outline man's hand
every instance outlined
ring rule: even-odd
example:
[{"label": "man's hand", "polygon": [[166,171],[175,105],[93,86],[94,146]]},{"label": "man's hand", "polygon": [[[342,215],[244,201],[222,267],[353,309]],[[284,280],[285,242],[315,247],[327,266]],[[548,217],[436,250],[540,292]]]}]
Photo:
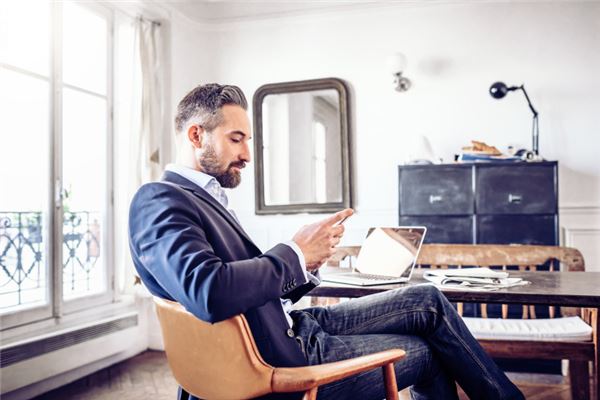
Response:
[{"label": "man's hand", "polygon": [[302,227],[293,238],[294,242],[299,246],[305,258],[306,266],[308,271],[313,271],[317,269],[330,257],[334,254],[335,248],[339,243],[344,232],[344,226],[340,223],[355,212],[350,208],[338,212],[330,217],[321,221]]}]

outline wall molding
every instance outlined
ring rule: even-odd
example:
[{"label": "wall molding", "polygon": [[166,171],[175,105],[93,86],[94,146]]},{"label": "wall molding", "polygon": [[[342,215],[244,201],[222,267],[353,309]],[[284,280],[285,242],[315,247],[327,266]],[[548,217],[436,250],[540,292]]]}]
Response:
[{"label": "wall molding", "polygon": [[561,244],[568,247],[576,248],[581,251],[585,261],[586,270],[591,271],[600,271],[600,250],[597,249],[597,243],[600,242],[600,206],[595,204],[577,203],[571,203],[559,207],[559,221],[561,232]]},{"label": "wall molding", "polygon": [[586,213],[587,214],[600,215],[600,206],[598,205],[586,203],[576,204],[578,203],[573,203],[559,206],[559,214],[569,215]]},{"label": "wall molding", "polygon": [[600,228],[600,206],[588,204],[570,204],[568,205],[559,207],[559,224],[565,231]]},{"label": "wall molding", "polygon": [[586,235],[584,234],[592,235],[597,234],[600,238],[600,227],[596,228],[577,228],[565,229],[565,245],[570,246],[576,239],[578,235]]}]

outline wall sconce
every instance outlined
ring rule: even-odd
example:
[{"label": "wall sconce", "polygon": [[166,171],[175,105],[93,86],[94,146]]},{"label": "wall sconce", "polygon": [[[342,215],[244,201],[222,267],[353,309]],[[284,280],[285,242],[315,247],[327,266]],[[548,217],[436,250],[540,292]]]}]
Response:
[{"label": "wall sconce", "polygon": [[519,86],[508,86],[502,82],[494,82],[489,89],[490,95],[496,99],[501,99],[506,96],[507,93],[511,91],[521,90],[525,97],[529,107],[533,115],[532,128],[532,148],[533,152],[537,157],[539,154],[539,135],[538,112],[533,106],[523,84]]},{"label": "wall sconce", "polygon": [[405,55],[401,53],[395,53],[388,57],[388,65],[389,71],[395,76],[394,82],[395,86],[395,90],[401,92],[407,91],[411,86],[411,81],[407,78],[402,75],[406,68],[407,61]]}]

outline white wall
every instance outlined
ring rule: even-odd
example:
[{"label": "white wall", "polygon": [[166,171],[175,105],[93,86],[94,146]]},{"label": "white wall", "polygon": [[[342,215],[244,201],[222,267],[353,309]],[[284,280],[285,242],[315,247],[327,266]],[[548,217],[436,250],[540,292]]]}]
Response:
[{"label": "white wall", "polygon": [[[561,221],[568,244],[582,248],[590,268],[600,270],[600,255],[595,248],[600,236],[600,164],[596,160],[600,150],[600,78],[600,3],[574,1],[514,3],[462,1],[432,4],[394,4],[349,11],[241,22],[211,28],[215,45],[207,44],[200,32],[173,33],[173,102],[178,101],[185,92],[208,76],[220,82],[237,84],[243,88],[250,100],[255,90],[266,83],[334,76],[347,80],[353,89],[354,175],[356,216],[347,222],[346,244],[359,244],[367,227],[373,225],[392,225],[397,223],[397,166],[407,156],[411,136],[422,134],[428,137],[436,153],[447,161],[472,139],[482,140],[504,150],[508,145],[531,148],[531,114],[521,93],[512,93],[499,102],[486,93],[491,83],[500,79],[508,84],[525,84],[532,101],[540,113],[540,151],[546,159],[559,161]],[[322,216],[254,216],[254,179],[252,165],[243,172],[243,184],[230,194],[230,201],[248,231],[265,250],[279,240],[289,239],[299,226]],[[407,75],[414,83],[407,93],[395,93],[385,59],[398,50],[408,57]],[[200,55],[207,50],[213,53],[205,60]],[[199,34],[197,40],[188,34]]]},{"label": "white wall", "polygon": [[[216,34],[212,28],[200,26],[181,15],[176,14],[171,16],[170,27],[170,32],[172,39],[170,65],[171,63],[171,73],[172,89],[171,94],[173,117],[178,103],[191,89],[198,85],[217,81],[216,70],[218,64],[215,60],[217,52],[215,46]],[[174,134],[174,127],[170,133]]]}]

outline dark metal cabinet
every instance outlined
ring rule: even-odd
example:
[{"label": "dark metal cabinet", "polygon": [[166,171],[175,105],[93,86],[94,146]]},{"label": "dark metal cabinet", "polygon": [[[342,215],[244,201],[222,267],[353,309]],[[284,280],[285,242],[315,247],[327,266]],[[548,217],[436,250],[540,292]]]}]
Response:
[{"label": "dark metal cabinet", "polygon": [[558,245],[558,240],[556,227],[556,215],[479,215],[477,218],[476,233],[476,243],[489,244],[526,244],[549,245]]},{"label": "dark metal cabinet", "polygon": [[476,208],[478,214],[554,214],[557,209],[555,169],[552,165],[525,164],[489,166],[484,165],[476,167]]},{"label": "dark metal cabinet", "polygon": [[471,216],[400,216],[400,225],[407,226],[427,226],[427,232],[425,242],[430,243],[472,243],[474,230],[473,219]]},{"label": "dark metal cabinet", "polygon": [[404,170],[402,176],[402,185],[400,185],[400,215],[450,215],[473,214],[474,208],[472,185],[472,175],[469,168],[458,168],[454,166],[441,166],[437,168],[413,168]]},{"label": "dark metal cabinet", "polygon": [[428,229],[426,243],[477,243],[558,245],[558,199],[557,162],[524,163],[502,163],[399,166],[399,221],[401,225],[425,225]]},{"label": "dark metal cabinet", "polygon": [[[558,245],[558,199],[557,162],[548,162],[524,163],[502,163],[399,166],[399,225],[422,225],[427,227],[426,243],[532,244],[549,245]],[[560,372],[560,364],[536,362],[531,370],[538,372]],[[466,302],[463,306],[463,315],[473,317],[481,316],[479,305]],[[488,317],[498,317],[502,316],[501,305],[487,304]],[[520,318],[522,314],[521,305],[508,305],[509,318]],[[547,317],[548,307],[535,307],[537,317]],[[503,360],[503,367],[519,370],[518,364]]]}]

